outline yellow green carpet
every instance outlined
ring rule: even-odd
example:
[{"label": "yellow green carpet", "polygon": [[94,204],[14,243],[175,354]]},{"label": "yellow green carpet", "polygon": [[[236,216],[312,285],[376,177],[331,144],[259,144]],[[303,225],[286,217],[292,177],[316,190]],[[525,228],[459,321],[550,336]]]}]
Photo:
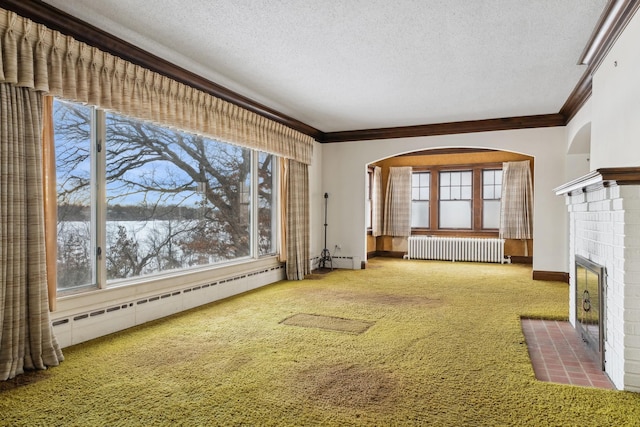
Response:
[{"label": "yellow green carpet", "polygon": [[[339,270],[298,282],[282,282],[239,296],[64,350],[66,360],[57,368],[24,376],[16,382],[0,383],[0,425],[76,425],[80,426],[157,425],[213,426],[398,425],[488,426],[501,425],[561,426],[568,425],[619,426],[640,424],[640,394],[539,382],[535,379],[520,324],[520,316],[562,319],[568,314],[568,286],[560,282],[530,281],[531,271],[527,266],[374,259],[366,270],[352,271]],[[317,326],[282,322],[298,314],[352,320],[369,325],[363,332],[351,333]]]}]

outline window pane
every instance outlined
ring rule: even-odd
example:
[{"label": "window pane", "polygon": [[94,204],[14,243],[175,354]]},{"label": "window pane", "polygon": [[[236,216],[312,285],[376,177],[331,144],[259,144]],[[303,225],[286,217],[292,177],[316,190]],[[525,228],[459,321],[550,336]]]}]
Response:
[{"label": "window pane", "polygon": [[441,201],[439,205],[439,222],[440,228],[448,228],[471,229],[471,201]]},{"label": "window pane", "polygon": [[467,171],[465,172],[460,172],[461,176],[461,184],[467,186],[473,185],[472,184],[472,173],[471,171]]},{"label": "window pane", "polygon": [[482,229],[499,229],[500,211],[500,200],[484,200],[483,203],[483,222]]},{"label": "window pane", "polygon": [[483,173],[483,184],[486,185],[490,184],[494,184],[494,178],[495,174],[493,170],[484,170]]},{"label": "window pane", "polygon": [[429,228],[429,201],[413,201],[412,206],[411,227]]},{"label": "window pane", "polygon": [[429,200],[430,198],[430,191],[429,187],[424,187],[420,189],[420,199],[423,200]]},{"label": "window pane", "polygon": [[462,199],[461,198],[461,191],[460,187],[452,187],[451,190],[451,194],[450,192],[451,199],[456,200]]},{"label": "window pane", "polygon": [[461,196],[460,198],[464,200],[471,200],[472,198],[472,188],[468,186],[465,186],[461,188]]},{"label": "window pane", "polygon": [[493,199],[494,197],[494,186],[492,185],[484,185],[483,188],[483,198],[486,199]]},{"label": "window pane", "polygon": [[501,185],[500,183],[502,175],[502,170],[483,170],[483,199],[488,200],[494,199],[496,200],[500,199],[501,195]]},{"label": "window pane", "polygon": [[[276,213],[274,195],[275,184],[273,170],[273,164],[275,157],[270,154],[260,152],[258,155],[258,227],[259,234],[258,239],[258,254],[262,256],[276,253],[275,246],[275,235]],[[369,205],[371,200],[366,200]]]},{"label": "window pane", "polygon": [[449,172],[441,172],[440,175],[440,186],[449,186],[451,183],[451,173]]},{"label": "window pane", "polygon": [[452,172],[451,175],[451,183],[450,181],[451,186],[459,186],[461,183],[461,173],[459,172]]},{"label": "window pane", "polygon": [[207,139],[201,136],[176,131],[115,114],[107,114],[106,141],[106,184],[107,206],[106,243],[107,280],[132,277],[180,268],[219,262],[249,256],[250,186],[251,154],[250,150]]},{"label": "window pane", "polygon": [[57,290],[66,290],[95,285],[95,270],[93,253],[94,239],[92,215],[91,172],[92,159],[91,150],[91,127],[92,109],[81,105],[55,100],[53,116],[54,120],[54,136],[56,159],[57,215]]},{"label": "window pane", "polygon": [[414,172],[412,175],[412,200],[429,200],[429,178],[430,174],[427,172]]},{"label": "window pane", "polygon": [[443,200],[450,200],[451,198],[451,189],[448,187],[444,187],[446,188],[441,188],[440,199]]}]

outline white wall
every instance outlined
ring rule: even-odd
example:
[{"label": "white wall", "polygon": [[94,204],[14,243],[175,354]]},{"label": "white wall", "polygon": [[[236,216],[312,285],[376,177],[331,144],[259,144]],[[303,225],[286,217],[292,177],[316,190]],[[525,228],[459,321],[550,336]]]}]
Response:
[{"label": "white wall", "polygon": [[566,170],[566,181],[568,182],[583,176],[591,171],[591,108],[592,102],[590,98],[566,126],[567,132],[567,147]]},{"label": "white wall", "polygon": [[310,218],[310,257],[313,258],[319,257],[324,246],[324,190],[322,184],[323,168],[322,170],[323,160],[323,151],[320,143],[314,142],[312,163],[309,169],[309,176]]},{"label": "white wall", "polygon": [[332,248],[337,244],[342,245],[341,255],[354,256],[354,267],[359,269],[359,260],[366,259],[365,214],[365,176],[366,164],[402,153],[431,148],[458,147],[474,147],[491,148],[522,153],[535,157],[534,180],[534,270],[567,272],[568,259],[567,234],[567,213],[563,198],[554,195],[553,189],[566,182],[565,169],[565,156],[567,148],[566,129],[562,127],[529,129],[427,137],[404,138],[400,139],[348,142],[322,145],[322,192],[328,192],[330,196],[329,210],[328,247]]},{"label": "white wall", "polygon": [[636,14],[610,51],[594,75],[592,87],[592,119],[591,168],[640,166],[640,51],[637,44],[640,40],[640,14]]}]

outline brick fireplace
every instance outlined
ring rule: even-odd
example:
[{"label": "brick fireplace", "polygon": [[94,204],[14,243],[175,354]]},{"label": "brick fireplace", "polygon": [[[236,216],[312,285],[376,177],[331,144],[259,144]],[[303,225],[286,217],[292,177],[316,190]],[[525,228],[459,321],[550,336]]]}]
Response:
[{"label": "brick fireplace", "polygon": [[[583,306],[591,313],[598,309],[597,317],[601,320],[601,353],[593,356],[601,359],[603,369],[618,389],[640,392],[640,168],[609,168],[597,170],[555,189],[556,195],[564,195],[569,213],[569,223],[570,321],[579,331],[585,331]],[[581,282],[585,263],[601,272],[602,288],[599,295],[587,290]],[[585,335],[585,342],[590,340]]]}]

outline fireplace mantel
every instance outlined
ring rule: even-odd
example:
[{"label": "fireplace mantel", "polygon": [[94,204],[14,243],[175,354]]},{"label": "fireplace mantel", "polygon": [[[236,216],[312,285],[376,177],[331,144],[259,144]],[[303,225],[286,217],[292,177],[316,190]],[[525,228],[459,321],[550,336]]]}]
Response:
[{"label": "fireplace mantel", "polygon": [[602,168],[591,172],[581,177],[564,184],[554,189],[555,195],[573,195],[581,193],[593,191],[613,185],[640,185],[640,167],[619,167],[617,168]]}]

